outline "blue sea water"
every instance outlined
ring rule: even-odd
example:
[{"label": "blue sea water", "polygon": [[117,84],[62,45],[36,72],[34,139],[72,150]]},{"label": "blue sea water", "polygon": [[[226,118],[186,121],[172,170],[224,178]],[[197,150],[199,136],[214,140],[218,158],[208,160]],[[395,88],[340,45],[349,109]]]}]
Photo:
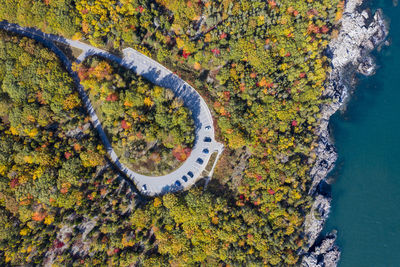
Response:
[{"label": "blue sea water", "polygon": [[374,76],[361,78],[344,114],[335,114],[331,121],[332,132],[339,157],[336,168],[331,176],[336,180],[332,187],[332,208],[330,216],[325,227],[326,233],[334,228],[338,230],[338,243],[342,251],[339,267],[351,267],[364,266],[383,267],[400,266],[400,6],[395,8],[393,0],[376,0],[370,2],[372,8],[382,8],[390,24],[390,46],[375,54],[379,68]]}]

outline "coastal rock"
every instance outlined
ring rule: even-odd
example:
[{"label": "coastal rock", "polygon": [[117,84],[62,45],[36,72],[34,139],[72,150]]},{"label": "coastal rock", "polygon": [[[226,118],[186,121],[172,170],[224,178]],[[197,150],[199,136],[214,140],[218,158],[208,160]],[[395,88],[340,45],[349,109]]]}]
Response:
[{"label": "coastal rock", "polygon": [[325,236],[317,245],[312,248],[310,252],[303,257],[301,264],[301,266],[306,267],[332,267],[336,266],[340,258],[341,253],[339,247],[335,243],[337,236],[336,232],[334,231]]},{"label": "coastal rock", "polygon": [[308,247],[312,246],[322,230],[326,219],[327,219],[330,211],[331,203],[331,198],[324,196],[320,194],[316,196],[310,211],[306,216],[305,223],[305,228],[308,229]]},{"label": "coastal rock", "polygon": [[347,1],[341,22],[341,29],[337,38],[331,41],[329,46],[329,50],[332,55],[332,71],[329,78],[330,82],[324,93],[324,97],[331,100],[331,104],[325,105],[321,107],[321,112],[320,125],[318,130],[319,139],[316,151],[317,158],[310,174],[313,180],[309,193],[310,195],[314,195],[317,186],[333,168],[337,157],[335,149],[332,144],[330,137],[328,126],[330,116],[334,114],[343,104],[347,99],[349,89],[352,83],[352,75],[356,72],[366,75],[372,75],[375,71],[375,65],[374,60],[370,55],[371,51],[384,42],[388,33],[386,24],[383,18],[382,11],[378,10],[373,16],[368,9],[359,11],[358,6],[363,2],[356,0]]},{"label": "coastal rock", "polygon": [[368,56],[364,58],[360,64],[357,69],[357,73],[358,72],[366,76],[370,76],[376,73],[375,72],[376,67],[374,61],[374,59],[370,56]]},{"label": "coastal rock", "polygon": [[[335,163],[337,159],[337,155],[336,151],[334,147],[329,139],[329,133],[328,128],[324,128],[321,132],[320,139],[317,147],[314,152],[317,154],[317,158],[316,162],[311,170],[310,174],[313,179],[312,187],[309,193],[312,195],[314,195],[316,188],[321,181],[325,179],[327,175],[334,167]],[[326,124],[327,127],[328,121],[324,120],[322,123]]]},{"label": "coastal rock", "polygon": [[[361,12],[357,11],[357,8],[351,7],[349,9],[347,4],[341,21],[341,30],[337,38],[331,41],[330,48],[333,53],[332,64],[334,68],[344,68],[350,64],[354,66],[357,66],[362,63],[366,56],[374,49],[384,41],[387,35],[387,27],[383,18],[382,11],[378,10],[372,17],[371,10],[365,10]],[[347,3],[353,2],[352,0]]]},{"label": "coastal rock", "polygon": [[376,11],[373,15],[369,9],[359,10],[363,0],[348,0],[341,20],[341,28],[337,38],[331,41],[328,51],[332,58],[332,70],[329,77],[329,83],[323,94],[324,98],[329,99],[331,103],[321,107],[321,116],[319,120],[320,124],[317,133],[319,137],[318,144],[315,149],[316,158],[310,173],[313,182],[308,193],[314,197],[314,202],[309,213],[306,217],[304,225],[305,229],[305,234],[308,240],[308,251],[299,253],[304,255],[302,259],[302,266],[309,267],[335,267],[340,258],[340,249],[335,245],[336,233],[331,233],[316,242],[328,217],[331,205],[331,197],[321,189],[321,184],[329,182],[325,180],[329,172],[334,168],[338,156],[330,138],[329,125],[329,120],[332,115],[343,106],[349,95],[349,90],[354,83],[354,74],[358,73],[369,76],[375,73],[376,66],[373,58],[369,54],[384,42],[388,33],[387,27],[381,10]]}]

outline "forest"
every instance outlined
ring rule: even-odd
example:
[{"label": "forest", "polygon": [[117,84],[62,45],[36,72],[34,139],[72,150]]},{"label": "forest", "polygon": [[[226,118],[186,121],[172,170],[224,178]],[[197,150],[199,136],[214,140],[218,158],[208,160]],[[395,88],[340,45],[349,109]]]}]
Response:
[{"label": "forest", "polygon": [[[95,175],[96,169],[105,164],[104,156],[105,152],[96,135],[92,130],[72,80],[56,56],[45,48],[38,45],[32,40],[9,35],[1,30],[0,35],[0,57],[1,61],[0,76],[1,91],[0,98],[0,175],[1,241],[2,261],[18,264],[43,253],[43,248],[51,244],[57,231],[54,223],[63,218],[64,210],[79,207],[84,197],[80,188],[82,180]],[[32,256],[27,258],[19,252],[28,253]]]},{"label": "forest", "polygon": [[[53,131],[60,131],[60,127],[40,126],[38,113],[35,123],[23,115],[25,109],[43,106],[42,97],[55,114],[52,121],[66,128],[80,125],[86,132],[77,151],[74,146],[68,151],[82,166],[80,186],[75,192],[73,181],[65,194],[59,193],[64,203],[70,194],[82,195],[80,205],[57,205],[49,201],[54,219],[49,225],[29,218],[37,209],[34,186],[23,190],[30,204],[26,206],[15,200],[22,185],[11,187],[12,177],[22,160],[31,160],[24,155],[7,158],[2,176],[1,223],[12,230],[2,232],[1,261],[15,265],[48,260],[60,265],[77,264],[97,265],[145,266],[242,265],[257,266],[262,265],[295,266],[300,258],[299,252],[306,242],[303,232],[304,215],[309,211],[313,199],[307,194],[311,182],[309,171],[313,164],[320,106],[327,101],[321,97],[331,65],[325,51],[330,39],[335,37],[344,2],[337,0],[293,0],[244,1],[222,0],[213,1],[163,0],[110,1],[72,0],[33,1],[0,0],[0,18],[27,26],[35,26],[45,31],[71,37],[116,52],[125,47],[132,47],[162,63],[194,86],[206,100],[216,120],[219,141],[224,141],[226,149],[217,166],[215,177],[204,191],[200,186],[184,192],[144,200],[133,192],[134,188],[108,168],[103,167],[102,149],[83,114],[72,120],[71,115],[60,121],[58,113],[81,111],[79,100],[71,91],[67,105],[57,98],[59,87],[50,95],[42,88],[41,98],[20,93],[45,86],[28,83],[26,74],[23,81],[10,77],[29,66],[24,58],[14,54],[13,65],[18,63],[19,69],[2,63],[2,120],[7,142],[23,144],[8,152],[12,154],[33,150],[37,156],[41,149],[50,151],[46,155],[57,159],[60,165],[41,167],[56,169],[68,162],[61,149],[52,150],[51,142],[45,147],[37,150],[35,144],[42,146],[45,141],[23,141],[49,135]],[[101,78],[93,82],[98,85],[123,82],[124,72],[118,69],[119,80],[111,70],[113,81]],[[121,100],[126,88],[155,88],[138,79],[135,87],[121,86]],[[36,175],[53,181],[71,181],[59,172],[56,176]],[[55,236],[54,230],[68,224],[71,232]],[[99,66],[101,61],[84,62],[82,67]],[[17,48],[2,48],[2,55],[11,54]],[[73,140],[57,133],[50,136],[54,139]],[[32,154],[32,167],[25,171],[33,173],[37,166]],[[191,133],[187,133],[186,145],[190,145]],[[11,106],[20,112],[9,114]],[[14,41],[7,46],[22,47]],[[182,124],[180,129],[186,131],[188,125]],[[46,202],[40,201],[42,212]],[[40,192],[50,192],[48,186]],[[28,247],[35,242],[37,249]]]},{"label": "forest", "polygon": [[115,62],[107,62],[101,59],[91,57],[76,67],[81,83],[88,92],[90,97],[109,139],[121,162],[131,169],[146,175],[163,175],[171,172],[179,166],[189,156],[194,140],[194,123],[189,109],[183,106],[183,101],[176,97],[171,90],[153,85],[131,71],[118,66]]}]

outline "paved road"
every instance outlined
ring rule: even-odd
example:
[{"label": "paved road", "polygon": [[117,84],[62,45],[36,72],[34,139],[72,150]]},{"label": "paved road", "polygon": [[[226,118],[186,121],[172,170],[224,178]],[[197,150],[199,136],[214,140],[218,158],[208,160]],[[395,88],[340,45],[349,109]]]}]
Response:
[{"label": "paved road", "polygon": [[[217,157],[208,176],[211,177],[218,159],[223,150],[223,145],[215,140],[213,120],[210,112],[204,100],[195,89],[162,65],[137,51],[131,48],[127,48],[123,50],[123,59],[106,51],[81,42],[68,39],[58,36],[44,33],[36,29],[23,27],[4,21],[0,23],[0,28],[34,39],[43,44],[54,52],[60,59],[75,82],[84,104],[91,118],[92,124],[97,130],[111,160],[117,168],[133,181],[141,192],[148,195],[155,195],[187,188],[194,184],[202,175],[209,160],[212,153],[217,151]],[[87,56],[96,55],[112,60],[142,76],[154,84],[171,89],[175,94],[183,100],[185,106],[191,109],[195,123],[195,142],[191,154],[181,167],[169,174],[162,176],[148,176],[137,173],[130,169],[120,162],[109,141],[103,129],[95,111],[83,87],[80,82],[78,75],[71,68],[72,64],[65,54],[56,46],[55,42],[62,43],[83,50],[82,54],[77,59],[78,63],[84,60]]]}]

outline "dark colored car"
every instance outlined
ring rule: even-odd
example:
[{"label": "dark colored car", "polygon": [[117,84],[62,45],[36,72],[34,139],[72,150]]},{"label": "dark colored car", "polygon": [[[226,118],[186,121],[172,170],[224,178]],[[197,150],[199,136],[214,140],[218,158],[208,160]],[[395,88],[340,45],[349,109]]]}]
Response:
[{"label": "dark colored car", "polygon": [[145,183],[142,187],[142,191],[146,192],[147,191],[147,187]]},{"label": "dark colored car", "polygon": [[210,137],[205,137],[204,140],[204,142],[211,142],[212,141]]}]

